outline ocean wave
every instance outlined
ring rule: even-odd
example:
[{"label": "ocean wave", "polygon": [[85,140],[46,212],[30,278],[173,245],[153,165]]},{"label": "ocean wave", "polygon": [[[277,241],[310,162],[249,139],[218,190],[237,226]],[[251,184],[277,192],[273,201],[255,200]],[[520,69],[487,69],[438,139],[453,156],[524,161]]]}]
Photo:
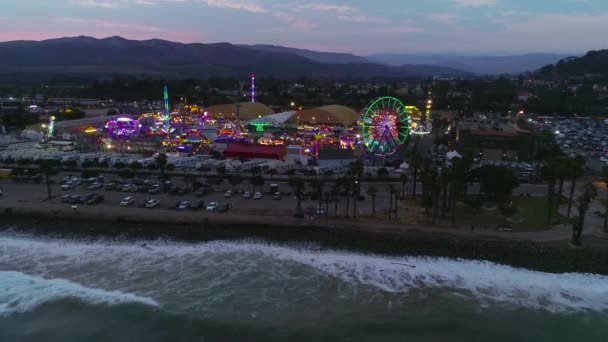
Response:
[{"label": "ocean wave", "polygon": [[[278,261],[285,265],[304,265],[324,276],[338,279],[349,284],[366,286],[397,295],[419,289],[441,289],[445,293],[488,303],[502,303],[517,307],[542,309],[554,312],[585,311],[608,312],[608,276],[577,273],[553,274],[512,267],[485,261],[430,257],[393,257],[338,251],[327,251],[308,245],[286,246],[257,241],[219,241],[193,244],[161,240],[142,241],[106,240],[87,241],[8,236],[0,236],[0,255],[4,254],[8,258],[34,259],[36,263],[59,262],[53,267],[60,267],[62,262],[68,265],[95,260],[115,265],[122,270],[130,270],[147,268],[147,272],[188,264],[201,270],[212,268],[219,271],[214,276],[221,281],[233,281],[234,278],[222,276],[256,264],[268,259]],[[260,272],[273,272],[260,266]],[[291,275],[283,273],[282,278],[288,279]],[[192,268],[186,274],[195,274]]]},{"label": "ocean wave", "polygon": [[118,291],[108,291],[92,288],[88,288],[64,279],[46,279],[25,274],[20,272],[10,271],[0,271],[0,316],[9,315],[16,313],[22,313],[30,311],[47,302],[60,299],[70,298],[74,298],[88,303],[112,305],[127,303],[136,303],[155,306],[159,305],[152,299]]}]

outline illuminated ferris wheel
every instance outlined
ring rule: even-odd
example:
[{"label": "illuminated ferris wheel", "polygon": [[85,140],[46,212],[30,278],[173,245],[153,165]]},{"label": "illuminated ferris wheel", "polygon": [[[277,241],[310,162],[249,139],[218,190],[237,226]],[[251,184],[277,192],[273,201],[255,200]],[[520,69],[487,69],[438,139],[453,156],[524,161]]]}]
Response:
[{"label": "illuminated ferris wheel", "polygon": [[410,117],[406,106],[399,100],[393,97],[380,97],[369,103],[364,110],[362,118],[362,142],[368,151],[376,156],[383,157],[391,156],[397,152],[402,144],[406,142],[410,132]]}]

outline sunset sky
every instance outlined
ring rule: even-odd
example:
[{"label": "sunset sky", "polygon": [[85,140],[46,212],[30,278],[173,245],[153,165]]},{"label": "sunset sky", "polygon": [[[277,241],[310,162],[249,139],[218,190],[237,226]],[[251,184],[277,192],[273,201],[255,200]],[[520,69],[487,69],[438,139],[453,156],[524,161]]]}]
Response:
[{"label": "sunset sky", "polygon": [[304,0],[0,0],[0,41],[17,40],[33,40],[82,35],[101,37],[117,35],[133,39],[161,38],[180,42],[227,42],[243,44],[273,44],[327,51],[348,52],[364,55],[374,53],[460,53],[465,54],[498,53],[549,52],[580,53],[592,49],[608,48],[608,0],[349,0],[308,1]]}]

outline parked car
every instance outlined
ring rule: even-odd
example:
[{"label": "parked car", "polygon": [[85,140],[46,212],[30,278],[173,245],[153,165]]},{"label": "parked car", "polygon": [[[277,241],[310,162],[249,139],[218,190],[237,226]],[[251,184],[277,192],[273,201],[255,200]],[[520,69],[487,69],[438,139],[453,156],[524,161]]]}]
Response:
[{"label": "parked car", "polygon": [[221,203],[223,204],[219,204],[216,211],[222,213],[228,211],[231,207],[231,205],[226,203]]},{"label": "parked car", "polygon": [[255,192],[254,196],[253,197],[254,200],[260,200],[264,197],[263,196],[261,192]]},{"label": "parked car", "polygon": [[231,198],[233,196],[233,192],[230,190],[226,191],[224,194],[224,198]]},{"label": "parked car", "polygon": [[191,204],[190,208],[193,210],[199,210],[203,208],[204,208],[204,201],[202,200],[196,200]]},{"label": "parked car", "polygon": [[252,193],[247,191],[247,193],[246,191],[243,195],[243,199],[251,199],[253,195],[252,194]]},{"label": "parked car", "polygon": [[206,208],[206,211],[216,211],[218,207],[218,203],[216,202],[212,202],[208,203],[208,204]]},{"label": "parked car", "polygon": [[65,191],[66,190],[68,190],[76,188],[80,185],[80,181],[79,181],[75,180],[77,181],[72,181],[65,184],[61,186],[61,189]]},{"label": "parked car", "polygon": [[93,194],[93,196],[86,201],[86,204],[90,205],[94,205],[100,203],[104,201],[104,197],[103,195]]},{"label": "parked car", "polygon": [[83,203],[84,199],[84,197],[80,195],[70,195],[69,198],[69,203]]},{"label": "parked car", "polygon": [[174,201],[171,201],[167,208],[171,210],[175,210],[178,209],[179,205],[180,205],[181,201],[177,200],[179,201],[172,200]]},{"label": "parked car", "polygon": [[181,201],[177,209],[180,210],[185,210],[190,208],[191,204],[189,201]]},{"label": "parked car", "polygon": [[160,205],[160,201],[157,199],[151,199],[146,202],[146,208],[154,208],[159,206]]},{"label": "parked car", "polygon": [[124,198],[123,199],[120,203],[120,206],[128,206],[133,205],[135,201],[133,197],[129,196]]},{"label": "parked car", "polygon": [[99,189],[103,187],[103,184],[98,182],[95,182],[93,183],[87,187],[90,190],[95,190]]},{"label": "parked car", "polygon": [[273,199],[276,200],[281,200],[281,193],[279,192],[275,192],[273,195]]},{"label": "parked car", "polygon": [[138,187],[133,184],[126,184],[122,186],[121,190],[124,192],[134,192],[137,188]]},{"label": "parked car", "polygon": [[120,186],[121,188],[121,184],[117,183],[110,182],[112,183],[109,183],[104,186],[106,191],[114,191],[119,189]]},{"label": "parked car", "polygon": [[204,187],[199,189],[195,192],[195,196],[198,197],[202,197],[209,193],[209,189]]}]

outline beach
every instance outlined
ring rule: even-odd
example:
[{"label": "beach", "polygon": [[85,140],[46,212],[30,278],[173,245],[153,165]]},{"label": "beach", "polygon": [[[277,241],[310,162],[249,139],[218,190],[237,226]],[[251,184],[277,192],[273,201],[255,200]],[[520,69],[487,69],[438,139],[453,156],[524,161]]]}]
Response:
[{"label": "beach", "polygon": [[[105,192],[106,200],[100,205],[76,205],[61,203],[58,197],[48,201],[43,184],[4,184],[9,194],[0,200],[0,340],[45,341],[78,341],[96,339],[123,341],[143,338],[150,341],[235,340],[269,341],[278,340],[306,341],[318,339],[378,341],[408,338],[426,340],[470,340],[470,335],[493,340],[559,340],[564,337],[600,342],[608,329],[608,270],[606,241],[591,235],[584,237],[584,248],[573,248],[567,243],[568,230],[515,232],[486,229],[443,228],[405,225],[366,219],[319,217],[300,219],[293,218],[293,199],[236,202],[238,208],[224,213],[168,210],[165,206],[170,197],[162,197],[163,207],[152,209],[117,206],[121,192]],[[209,195],[208,200],[221,200],[222,192]]]},{"label": "beach", "polygon": [[409,255],[391,255],[359,252],[302,241],[281,242],[256,239],[226,239],[203,242],[179,241],[157,237],[152,239],[127,237],[79,236],[52,236],[8,229],[0,233],[0,340],[72,342],[93,340],[200,341],[204,340],[291,341],[332,340],[336,341],[443,340],[467,341],[474,339],[502,341],[521,340],[553,341],[558,340],[602,341],[608,329],[608,276],[580,273],[546,273],[481,260]]}]

